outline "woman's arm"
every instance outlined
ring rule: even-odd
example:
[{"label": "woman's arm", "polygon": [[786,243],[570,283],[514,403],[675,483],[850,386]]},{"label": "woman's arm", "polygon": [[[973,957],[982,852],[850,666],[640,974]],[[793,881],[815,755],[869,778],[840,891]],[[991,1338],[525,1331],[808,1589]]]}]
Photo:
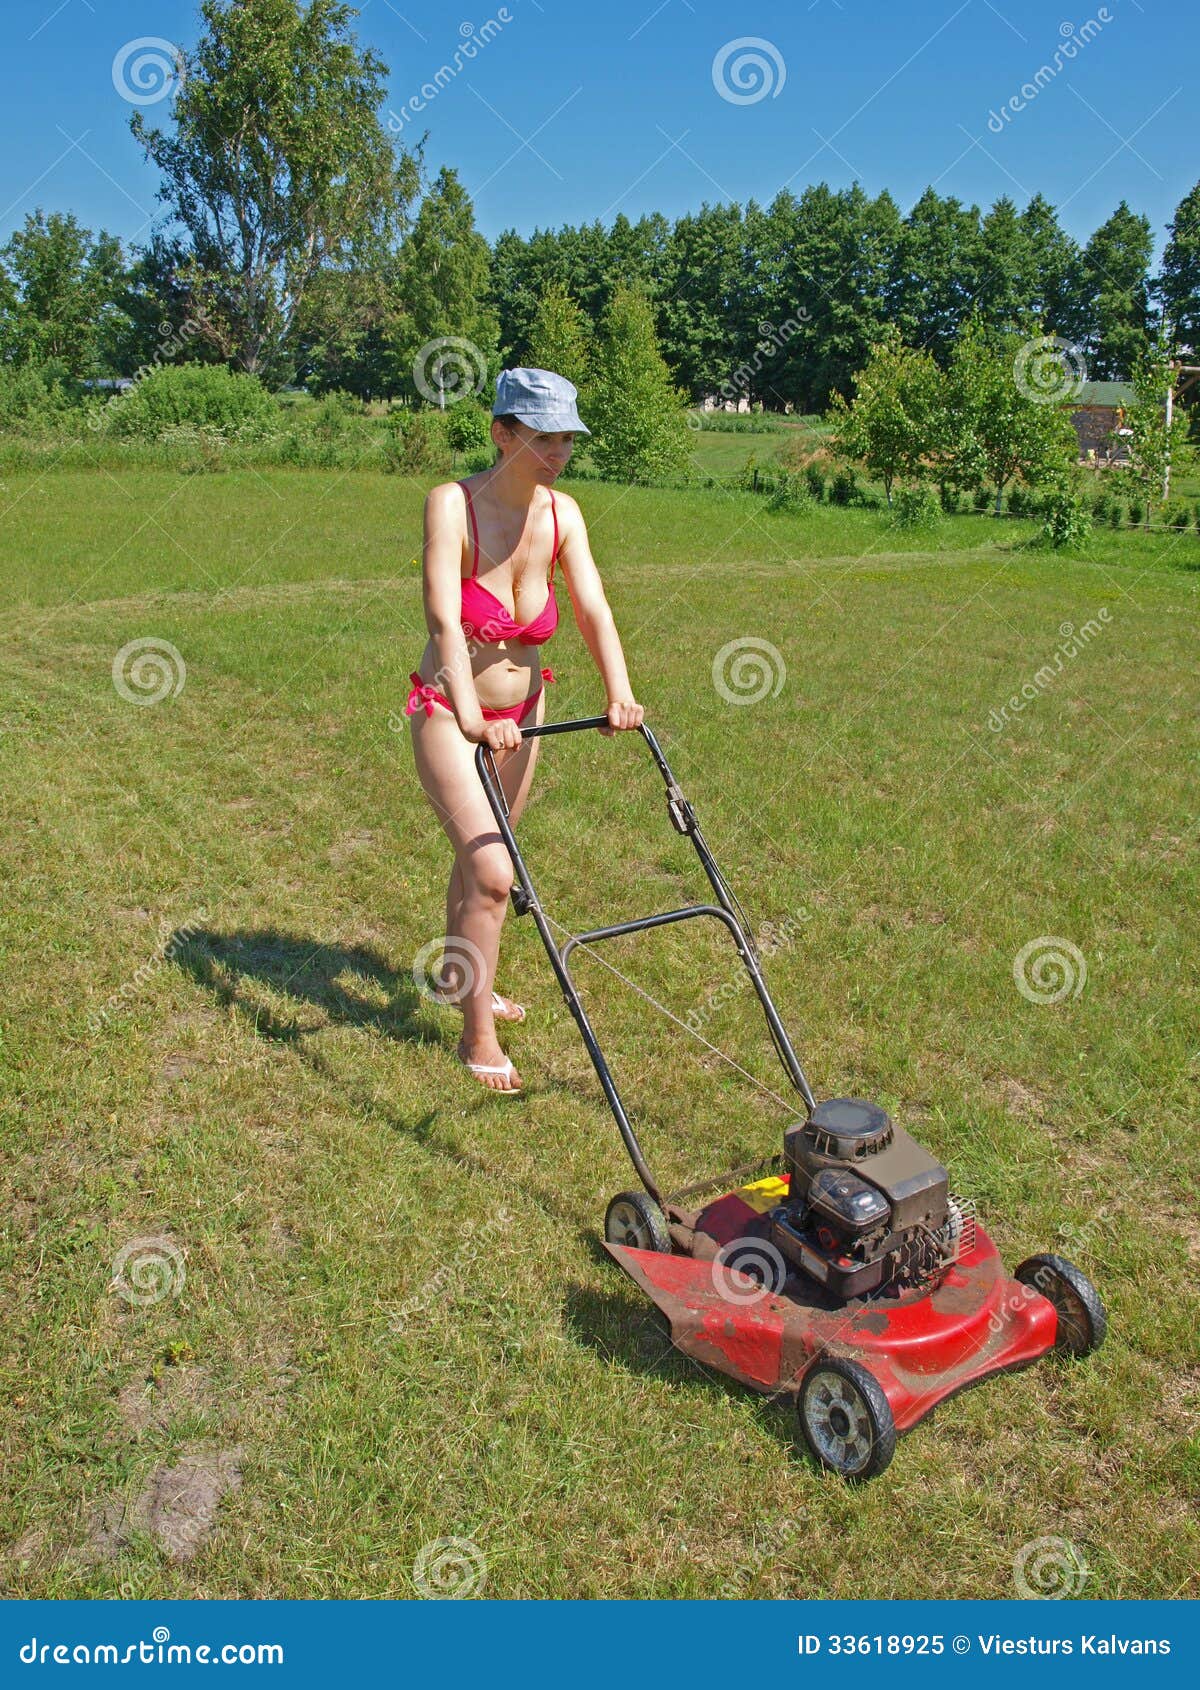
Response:
[{"label": "woman's arm", "polygon": [[485,725],[475,686],[466,640],[462,628],[461,556],[462,552],[462,495],[454,483],[445,483],[430,490],[424,505],[423,596],[425,617],[437,661],[437,683],[447,693],[464,736],[478,743]]},{"label": "woman's arm", "polygon": [[641,726],[644,708],[635,702],[617,629],[591,549],[584,519],[577,502],[569,495],[559,494],[562,542],[559,557],[563,567],[574,614],[583,639],[598,668],[606,691],[608,727],[598,730],[603,734]]}]

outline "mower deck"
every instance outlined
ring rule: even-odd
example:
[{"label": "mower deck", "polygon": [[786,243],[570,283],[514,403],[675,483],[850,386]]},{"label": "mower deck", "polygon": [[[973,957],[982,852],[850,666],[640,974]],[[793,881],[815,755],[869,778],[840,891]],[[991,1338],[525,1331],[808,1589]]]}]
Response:
[{"label": "mower deck", "polygon": [[766,1393],[797,1392],[804,1371],[817,1355],[851,1358],[868,1368],[887,1396],[897,1431],[907,1431],[947,1397],[998,1372],[1023,1368],[1055,1348],[1058,1317],[1054,1305],[1036,1290],[1007,1276],[989,1235],[976,1224],[974,1243],[933,1289],[898,1295],[877,1294],[840,1304],[808,1276],[796,1269],[777,1293],[718,1258],[723,1246],[768,1238],[767,1209],[787,1195],[786,1174],[728,1192],[694,1213],[669,1204],[667,1214],[674,1249],[669,1254],[605,1241],[607,1251],[669,1319],[672,1342],[684,1353]]}]

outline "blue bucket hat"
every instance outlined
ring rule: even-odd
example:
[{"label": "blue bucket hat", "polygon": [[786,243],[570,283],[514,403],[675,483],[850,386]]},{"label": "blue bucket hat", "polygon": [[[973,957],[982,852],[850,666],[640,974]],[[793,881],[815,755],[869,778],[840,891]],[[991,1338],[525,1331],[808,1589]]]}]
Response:
[{"label": "blue bucket hat", "polygon": [[511,414],[530,427],[548,433],[571,431],[587,435],[591,433],[579,417],[576,405],[577,388],[563,377],[553,372],[538,368],[518,367],[501,371],[496,381],[496,397],[492,414],[496,416]]}]

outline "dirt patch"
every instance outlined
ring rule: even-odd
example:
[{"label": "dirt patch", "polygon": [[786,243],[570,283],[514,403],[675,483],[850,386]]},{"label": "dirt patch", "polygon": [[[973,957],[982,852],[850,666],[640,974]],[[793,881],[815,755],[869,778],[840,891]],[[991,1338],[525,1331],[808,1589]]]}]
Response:
[{"label": "dirt patch", "polygon": [[94,1562],[114,1559],[139,1531],[150,1535],[170,1560],[179,1563],[191,1561],[212,1531],[221,1497],[241,1484],[241,1447],[221,1451],[196,1445],[181,1452],[175,1465],[156,1468],[139,1496],[127,1507],[119,1498],[107,1498],[94,1510],[82,1558]]},{"label": "dirt patch", "polygon": [[1017,1078],[1005,1075],[993,1078],[989,1083],[989,1089],[1007,1111],[1021,1120],[1032,1120],[1043,1126],[1053,1125],[1047,1101]]},{"label": "dirt patch", "polygon": [[167,1370],[158,1378],[129,1381],[118,1394],[117,1402],[124,1428],[137,1435],[151,1429],[166,1429],[173,1418],[181,1412],[209,1409],[215,1402],[212,1378],[204,1368],[175,1367]]},{"label": "dirt patch", "polygon": [[332,866],[340,868],[354,857],[373,843],[374,835],[371,830],[360,830],[343,835],[328,848],[327,857]]}]

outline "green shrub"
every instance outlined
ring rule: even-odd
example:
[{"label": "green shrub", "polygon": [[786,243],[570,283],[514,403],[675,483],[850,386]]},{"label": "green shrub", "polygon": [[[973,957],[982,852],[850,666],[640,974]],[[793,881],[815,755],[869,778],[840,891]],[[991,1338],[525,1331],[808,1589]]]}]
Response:
[{"label": "green shrub", "polygon": [[447,413],[435,410],[407,411],[395,411],[389,418],[383,445],[383,467],[393,473],[417,477],[450,473],[453,466],[452,454],[448,438]]},{"label": "green shrub", "polygon": [[812,508],[813,501],[806,479],[798,475],[786,472],[769,497],[767,508],[772,511],[784,510],[794,513],[799,513]]},{"label": "green shrub", "polygon": [[1018,516],[1026,514],[1031,508],[1031,497],[1027,490],[1019,484],[1015,484],[1009,494],[1007,504],[1009,513]]},{"label": "green shrub", "polygon": [[1189,525],[1191,518],[1191,513],[1187,505],[1181,501],[1171,501],[1163,506],[1161,513],[1161,520],[1164,525],[1179,530],[1185,530]]},{"label": "green shrub", "polygon": [[65,422],[73,403],[69,385],[70,379],[64,367],[52,363],[37,366],[29,365],[15,367],[0,365],[0,431],[37,435],[54,432]]},{"label": "green shrub", "polygon": [[1114,529],[1119,529],[1124,518],[1124,507],[1121,502],[1114,500],[1109,502],[1108,513],[1108,523]]},{"label": "green shrub", "polygon": [[894,527],[907,530],[921,530],[932,529],[940,524],[943,514],[941,502],[932,487],[924,482],[917,485],[901,487],[894,496],[891,521]]},{"label": "green shrub", "polygon": [[942,483],[937,490],[941,508],[944,514],[949,515],[957,514],[959,507],[960,498],[958,490]]},{"label": "green shrub", "polygon": [[985,513],[992,507],[992,495],[986,487],[980,486],[973,491],[973,507],[976,512]]},{"label": "green shrub", "polygon": [[162,364],[151,370],[138,384],[112,399],[104,408],[105,425],[116,435],[158,440],[170,429],[186,426],[219,431],[226,439],[259,440],[278,431],[281,416],[276,404],[256,377],[228,370],[224,365],[188,364]]},{"label": "green shrub", "polygon": [[1106,490],[1102,490],[1095,493],[1092,498],[1091,505],[1092,516],[1097,523],[1104,522],[1107,518],[1110,505],[1110,493]]},{"label": "green shrub", "polygon": [[1141,498],[1135,498],[1130,501],[1129,512],[1130,523],[1135,526],[1139,526],[1144,523],[1146,515],[1146,508]]},{"label": "green shrub", "polygon": [[825,475],[819,465],[815,463],[811,463],[806,467],[804,472],[807,489],[813,500],[817,502],[822,502],[826,496],[827,487]]},{"label": "green shrub", "polygon": [[1198,503],[1195,508],[1194,517],[1195,515],[1195,525],[1198,533],[1200,533],[1200,503]]},{"label": "green shrub", "polygon": [[1057,489],[1040,501],[1045,517],[1039,539],[1042,544],[1055,550],[1077,546],[1088,536],[1092,526],[1091,516],[1082,498],[1074,491],[1067,489]]},{"label": "green shrub", "polygon": [[494,451],[491,447],[491,414],[474,402],[464,399],[451,407],[448,413],[447,440],[452,451],[461,453],[480,448],[489,448],[488,463],[494,456]]},{"label": "green shrub", "polygon": [[842,469],[835,473],[830,484],[829,499],[831,503],[841,506],[847,506],[855,502],[860,495],[860,490],[856,474],[852,470]]}]

